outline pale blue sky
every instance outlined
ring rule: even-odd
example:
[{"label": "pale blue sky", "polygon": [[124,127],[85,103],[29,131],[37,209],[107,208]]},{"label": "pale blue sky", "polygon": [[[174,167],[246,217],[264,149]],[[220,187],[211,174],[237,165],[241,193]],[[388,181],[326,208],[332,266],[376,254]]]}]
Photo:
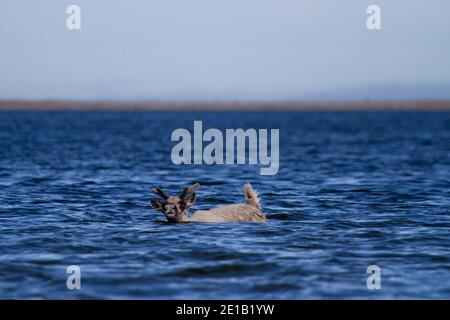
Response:
[{"label": "pale blue sky", "polygon": [[[345,0],[339,1],[307,0],[126,0],[109,1],[105,0],[43,0],[37,1],[5,0],[0,3],[0,99],[140,100],[285,100],[389,98],[389,94],[399,98],[429,97],[450,98],[450,0],[403,0],[387,1]],[[382,31],[369,31],[366,27],[366,7],[371,4],[378,4],[382,10]],[[66,7],[71,4],[79,4],[82,11],[82,29],[77,31],[66,30]]]}]

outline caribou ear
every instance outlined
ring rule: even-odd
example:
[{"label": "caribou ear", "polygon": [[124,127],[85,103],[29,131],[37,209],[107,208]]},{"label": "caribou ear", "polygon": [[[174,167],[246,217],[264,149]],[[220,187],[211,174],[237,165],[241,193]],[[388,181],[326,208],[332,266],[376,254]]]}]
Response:
[{"label": "caribou ear", "polygon": [[155,200],[151,200],[150,202],[152,207],[157,211],[162,211],[162,205],[160,201]]},{"label": "caribou ear", "polygon": [[196,194],[194,193],[188,197],[185,201],[187,207],[189,207],[193,205],[195,203],[196,199]]}]

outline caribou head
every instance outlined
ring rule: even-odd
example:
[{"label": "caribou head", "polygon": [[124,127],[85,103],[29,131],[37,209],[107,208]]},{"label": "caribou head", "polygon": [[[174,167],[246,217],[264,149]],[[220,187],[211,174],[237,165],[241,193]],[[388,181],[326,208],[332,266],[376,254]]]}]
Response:
[{"label": "caribou head", "polygon": [[188,212],[190,208],[195,202],[196,199],[195,190],[201,186],[197,183],[189,187],[185,187],[181,194],[173,196],[168,196],[164,191],[159,188],[153,188],[152,192],[161,197],[164,201],[155,200],[151,199],[150,203],[153,208],[158,211],[163,212],[168,222],[189,222]]}]

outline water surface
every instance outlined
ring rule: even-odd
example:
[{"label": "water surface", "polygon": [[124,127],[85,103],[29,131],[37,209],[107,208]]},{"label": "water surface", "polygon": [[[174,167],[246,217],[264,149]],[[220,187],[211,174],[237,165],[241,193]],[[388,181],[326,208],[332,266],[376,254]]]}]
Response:
[{"label": "water surface", "polygon": [[[0,120],[0,298],[35,298],[78,299],[82,298],[191,299],[295,299],[450,298],[450,113],[390,112],[209,112],[1,112]],[[204,128],[280,128],[280,170],[276,176],[261,176],[257,165],[218,166],[177,166],[172,163],[170,133],[177,128],[193,129],[193,120],[202,120]],[[180,192],[183,187],[194,182],[202,183],[194,209],[205,209],[211,206],[242,201],[242,185],[249,181],[260,193],[269,222],[263,224],[169,224],[149,207],[150,187],[160,185],[169,193]],[[82,290],[68,290],[66,286],[66,268],[70,265],[80,265],[82,272]],[[382,269],[382,290],[368,290],[366,268],[374,263]]]}]

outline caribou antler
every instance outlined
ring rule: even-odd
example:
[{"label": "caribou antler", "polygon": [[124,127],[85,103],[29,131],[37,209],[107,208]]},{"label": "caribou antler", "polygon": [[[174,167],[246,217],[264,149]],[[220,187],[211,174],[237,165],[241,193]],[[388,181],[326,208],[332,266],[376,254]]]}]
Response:
[{"label": "caribou antler", "polygon": [[158,186],[157,188],[153,188],[152,191],[154,193],[157,195],[161,196],[165,201],[168,197]]},{"label": "caribou antler", "polygon": [[180,196],[181,199],[185,199],[188,195],[192,193],[200,187],[200,184],[198,183],[196,183],[190,187],[185,187],[183,191]]}]

